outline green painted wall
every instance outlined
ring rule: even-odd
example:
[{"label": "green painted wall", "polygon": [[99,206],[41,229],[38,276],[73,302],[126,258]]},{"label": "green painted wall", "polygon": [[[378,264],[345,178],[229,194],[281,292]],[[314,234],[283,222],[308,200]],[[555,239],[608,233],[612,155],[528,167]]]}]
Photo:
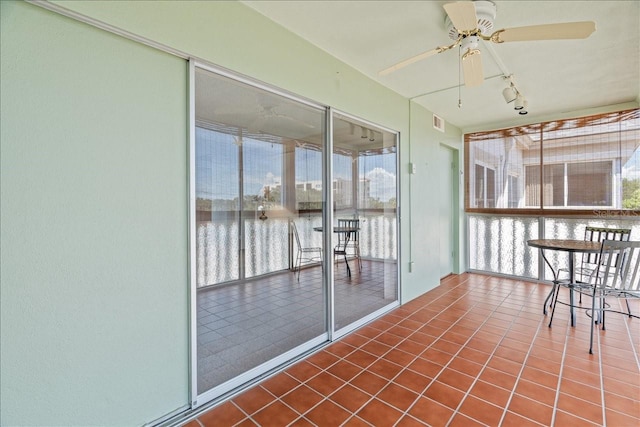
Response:
[{"label": "green painted wall", "polygon": [[[184,60],[25,3],[1,1],[0,50],[1,274],[0,425],[141,425],[188,404],[187,127],[187,64]],[[431,129],[431,113],[386,89],[238,2],[158,2],[70,1],[56,4],[227,68],[401,132],[402,300],[408,301],[440,283],[431,247],[423,244],[438,226],[431,218],[430,199],[439,186],[434,185],[427,169],[410,178],[407,162],[428,163],[444,136]],[[448,126],[446,141],[460,141],[460,131]],[[408,261],[415,261],[414,273],[408,273]]]},{"label": "green painted wall", "polygon": [[187,133],[186,66],[182,60],[95,29],[28,4],[1,1],[1,7],[1,168],[1,356],[0,425],[141,425],[187,403],[188,343],[186,137]]},{"label": "green painted wall", "polygon": [[189,54],[316,101],[359,115],[366,114],[366,119],[400,130],[405,130],[408,122],[408,100],[374,82],[348,66],[251,9],[236,1],[174,1],[150,2],[76,1],[53,1],[53,3]]},{"label": "green painted wall", "polygon": [[[427,242],[428,236],[439,226],[430,219],[429,207],[433,204],[431,191],[436,191],[437,186],[430,186],[428,190],[416,180],[423,178],[428,183],[429,176],[410,176],[408,172],[409,144],[417,145],[412,161],[427,163],[443,140],[456,143],[461,140],[460,130],[448,124],[446,135],[432,129],[432,113],[414,103],[410,108],[416,110],[409,119],[410,101],[382,86],[242,4],[234,1],[167,1],[163,2],[53,1],[58,5],[101,21],[215,64],[396,130],[401,133],[401,214],[402,230],[401,249],[404,256],[402,266],[402,302],[410,300],[439,284],[439,279],[432,255],[435,247],[420,247],[411,252],[409,237],[412,233],[411,210],[427,205],[427,210],[418,210],[414,216],[421,226],[420,234],[413,233],[415,241]],[[424,274],[408,273],[409,253],[417,268]],[[410,179],[414,182],[414,190],[409,193]],[[408,204],[409,198],[416,203]]]},{"label": "green painted wall", "polygon": [[[404,277],[428,277],[430,283],[440,278],[439,266],[437,263],[439,248],[438,204],[434,202],[435,196],[434,192],[438,190],[439,173],[436,152],[441,144],[450,147],[458,154],[460,166],[462,162],[462,146],[460,133],[458,129],[447,124],[444,133],[434,129],[431,122],[433,113],[412,102],[410,113],[411,117],[410,128],[411,143],[407,150],[408,160],[416,165],[416,173],[407,176],[410,183],[409,197],[404,201],[410,207],[411,217],[410,234],[403,234],[403,238],[410,240],[411,250],[411,260],[408,253],[405,262],[414,261],[413,272]],[[412,280],[406,286],[405,294],[408,300],[418,296],[424,292],[424,287]],[[454,214],[453,223],[462,226],[464,213],[461,200],[458,204],[459,209]],[[464,243],[460,238],[460,232],[450,248],[459,253],[464,253]],[[462,273],[466,268],[459,256],[454,261],[454,273]]]}]

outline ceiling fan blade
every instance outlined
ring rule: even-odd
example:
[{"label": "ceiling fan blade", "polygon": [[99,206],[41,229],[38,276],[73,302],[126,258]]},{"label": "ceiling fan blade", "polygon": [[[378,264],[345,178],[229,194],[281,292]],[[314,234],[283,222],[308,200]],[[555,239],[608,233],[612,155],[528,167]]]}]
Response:
[{"label": "ceiling fan blade", "polygon": [[475,5],[470,1],[457,1],[459,2],[448,3],[443,6],[452,23],[459,32],[470,31],[477,29],[477,19]]},{"label": "ceiling fan blade", "polygon": [[448,49],[448,47],[439,47],[422,53],[402,61],[394,65],[379,72],[379,76],[384,76],[389,74],[397,70],[434,55]]},{"label": "ceiling fan blade", "polygon": [[469,49],[462,57],[462,64],[465,86],[470,87],[480,86],[484,80],[481,55],[480,50],[474,49]]},{"label": "ceiling fan blade", "polygon": [[283,122],[291,123],[300,127],[305,127],[311,129],[315,128],[316,127],[312,124],[300,119],[290,116],[283,114],[282,114],[277,113],[272,116],[270,116],[271,119],[275,119],[280,120]]},{"label": "ceiling fan blade", "polygon": [[595,30],[595,22],[591,21],[584,21],[580,22],[576,22],[538,25],[509,28],[497,31],[490,36],[490,40],[496,43],[519,41],[552,40],[565,39],[583,39],[589,37]]}]

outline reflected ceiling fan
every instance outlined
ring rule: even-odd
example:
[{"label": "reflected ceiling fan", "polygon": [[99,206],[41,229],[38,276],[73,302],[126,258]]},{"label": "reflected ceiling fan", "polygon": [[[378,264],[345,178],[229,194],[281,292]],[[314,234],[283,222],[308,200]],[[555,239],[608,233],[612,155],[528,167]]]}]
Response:
[{"label": "reflected ceiling fan", "polygon": [[241,106],[226,106],[216,109],[215,116],[217,119],[226,123],[232,123],[241,126],[251,132],[257,132],[264,131],[265,126],[275,126],[280,125],[284,126],[289,125],[311,129],[315,128],[312,124],[289,115],[278,112],[279,106],[274,104],[263,105],[257,103],[249,107]]},{"label": "reflected ceiling fan", "polygon": [[265,126],[269,123],[273,125],[283,125],[287,124],[308,127],[311,125],[288,115],[282,114],[277,111],[277,106],[273,105],[265,105],[267,106],[260,105],[258,109],[257,116],[248,126],[248,131],[262,131]]},{"label": "reflected ceiling fan", "polygon": [[407,59],[381,71],[380,76],[386,75],[429,57],[460,46],[462,53],[461,59],[465,85],[471,87],[480,85],[484,79],[482,66],[481,53],[478,46],[480,40],[496,43],[523,41],[572,39],[585,39],[595,31],[595,22],[589,21],[537,25],[501,29],[491,33],[496,13],[496,6],[494,2],[486,0],[475,1],[461,1],[449,3],[442,5],[447,14],[445,22],[450,38],[454,40],[453,44],[446,46],[440,46]]}]

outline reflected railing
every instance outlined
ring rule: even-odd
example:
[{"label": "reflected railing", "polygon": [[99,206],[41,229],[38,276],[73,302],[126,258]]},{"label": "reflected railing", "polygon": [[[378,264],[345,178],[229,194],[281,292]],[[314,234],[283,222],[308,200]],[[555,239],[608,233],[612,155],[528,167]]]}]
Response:
[{"label": "reflected railing", "polygon": [[[476,214],[469,214],[468,218],[469,246],[469,270],[544,280],[551,280],[553,276],[551,270],[539,256],[539,249],[529,247],[526,242],[533,239],[584,239],[586,226],[614,228],[628,228],[632,230],[629,240],[640,240],[640,216],[610,216],[600,215],[580,218],[572,217],[505,216]],[[569,265],[568,253],[559,251],[546,251],[545,254],[552,265]]]},{"label": "reflected railing", "polygon": [[[239,230],[240,224],[238,219],[224,219],[198,222],[196,234],[197,278],[197,288],[240,280],[242,268],[246,279],[293,268],[293,263],[296,258],[297,252],[289,227],[290,219],[295,222],[303,246],[322,247],[322,233],[313,230],[322,226],[322,215],[313,213],[292,219],[287,217],[270,217],[264,221],[257,218],[244,219],[245,248],[240,248]],[[397,236],[396,217],[395,213],[374,213],[357,216],[360,220],[360,254],[363,259],[376,260],[397,260]],[[244,253],[244,264],[241,263],[241,253]]]}]

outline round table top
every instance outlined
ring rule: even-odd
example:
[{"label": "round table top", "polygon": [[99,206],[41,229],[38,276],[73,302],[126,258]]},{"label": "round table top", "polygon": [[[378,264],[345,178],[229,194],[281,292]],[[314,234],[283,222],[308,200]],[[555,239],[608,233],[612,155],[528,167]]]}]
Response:
[{"label": "round table top", "polygon": [[528,245],[536,248],[557,250],[571,252],[598,253],[601,248],[601,242],[584,240],[560,239],[536,239],[527,241]]}]

